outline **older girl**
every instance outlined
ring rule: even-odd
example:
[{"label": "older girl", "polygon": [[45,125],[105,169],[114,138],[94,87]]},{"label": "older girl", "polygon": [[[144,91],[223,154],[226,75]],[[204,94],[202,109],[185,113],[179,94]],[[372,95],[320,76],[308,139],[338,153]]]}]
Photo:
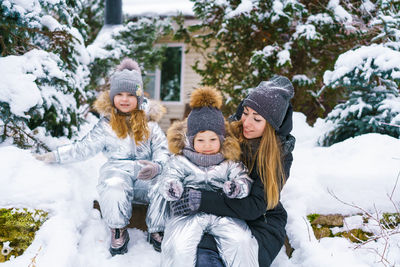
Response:
[{"label": "older girl", "polygon": [[[157,197],[149,196],[149,192],[155,182],[154,178],[160,173],[169,156],[165,135],[157,123],[164,112],[164,108],[154,103],[152,104],[143,97],[143,87],[141,74],[138,64],[130,59],[124,59],[110,78],[110,90],[102,93],[95,102],[95,108],[103,116],[89,133],[79,141],[72,144],[59,147],[53,152],[37,156],[38,159],[47,162],[67,163],[84,160],[101,152],[107,157],[107,162],[101,167],[98,186],[99,200],[103,217],[110,229],[111,237],[110,253],[114,255],[127,253],[129,238],[127,228],[132,212],[132,202],[143,204],[157,201]],[[163,224],[158,216],[148,216],[146,220],[150,233],[153,228],[157,228],[154,232]]]}]

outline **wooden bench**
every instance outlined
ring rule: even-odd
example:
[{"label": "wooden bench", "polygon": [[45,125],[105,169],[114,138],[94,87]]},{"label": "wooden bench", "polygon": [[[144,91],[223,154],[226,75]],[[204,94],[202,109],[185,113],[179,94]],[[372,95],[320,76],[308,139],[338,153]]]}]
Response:
[{"label": "wooden bench", "polygon": [[[136,204],[132,204],[132,215],[130,219],[130,224],[129,222],[128,228],[135,228],[139,229],[143,231],[147,231],[147,226],[145,220],[147,212],[147,209],[148,205]],[[93,204],[93,208],[94,208],[100,211],[100,215],[101,213],[101,209],[98,201],[94,200]]]}]

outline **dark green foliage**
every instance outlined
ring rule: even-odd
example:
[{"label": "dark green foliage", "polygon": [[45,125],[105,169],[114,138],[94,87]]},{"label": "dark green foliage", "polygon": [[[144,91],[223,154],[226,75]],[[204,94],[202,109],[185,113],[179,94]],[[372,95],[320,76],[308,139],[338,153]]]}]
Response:
[{"label": "dark green foliage", "polygon": [[[33,136],[32,130],[38,127],[44,127],[46,133],[56,137],[61,136],[71,137],[78,128],[83,119],[83,114],[77,111],[90,95],[82,86],[86,83],[84,75],[88,70],[81,59],[88,56],[80,54],[84,51],[83,41],[86,35],[87,26],[84,21],[79,18],[79,12],[82,3],[74,0],[62,1],[56,4],[45,1],[33,2],[32,10],[18,9],[18,2],[12,2],[9,6],[3,2],[0,6],[0,27],[1,31],[0,52],[3,57],[11,55],[23,56],[29,53],[33,59],[38,59],[38,62],[33,61],[31,66],[23,66],[25,70],[21,75],[28,75],[32,74],[35,78],[35,83],[42,96],[42,101],[22,114],[12,114],[8,103],[1,103],[1,112],[0,123],[3,121],[1,139],[11,138],[15,144],[21,147],[29,147],[39,145],[43,148],[48,148]],[[11,88],[10,90],[21,90],[21,88]],[[43,17],[52,18],[43,21]],[[10,100],[19,102],[14,98]]]},{"label": "dark green foliage", "polygon": [[[230,114],[239,102],[247,93],[247,89],[257,86],[261,81],[266,80],[277,74],[283,75],[295,80],[297,76],[302,75],[314,81],[306,86],[296,86],[295,98],[293,102],[295,110],[305,113],[309,122],[324,115],[335,106],[341,91],[331,91],[318,95],[316,94],[323,85],[323,71],[333,68],[334,61],[342,53],[357,45],[368,42],[371,38],[368,31],[362,31],[363,23],[354,23],[352,31],[348,30],[349,26],[336,18],[332,10],[328,6],[329,1],[264,1],[252,2],[253,9],[245,13],[229,16],[229,12],[237,8],[241,1],[227,1],[223,4],[213,1],[199,1],[193,0],[195,14],[201,21],[198,25],[187,27],[181,27],[175,36],[192,45],[194,49],[200,49],[204,52],[205,65],[196,64],[193,69],[202,76],[202,84],[215,86],[225,93],[228,100],[225,112]],[[363,16],[357,10],[344,6],[355,18]],[[351,1],[356,7],[359,1]],[[281,4],[282,8],[279,12],[277,7]],[[183,19],[177,19],[178,24]],[[316,19],[317,15],[323,19]]]},{"label": "dark green foliage", "polygon": [[[347,101],[336,106],[326,119],[333,124],[330,130],[320,138],[319,143],[326,146],[357,136],[368,133],[377,133],[390,135],[396,138],[400,138],[400,98],[399,91],[400,79],[399,75],[400,67],[397,63],[400,59],[400,34],[398,30],[400,26],[400,1],[376,1],[377,6],[376,19],[373,23],[375,35],[372,41],[380,43],[355,49],[344,54],[337,60],[334,71],[326,73],[326,81],[327,87],[344,92]],[[354,59],[352,64],[348,64],[348,58]]]},{"label": "dark green foliage", "polygon": [[103,26],[104,22],[104,16],[105,0],[87,0],[82,2],[82,8],[80,11],[79,18],[85,22],[87,26],[87,37],[85,40],[85,44],[86,46],[92,43],[95,39],[99,32]]},{"label": "dark green foliage", "polygon": [[124,57],[128,57],[136,60],[139,64],[142,70],[154,70],[164,59],[164,46],[155,46],[157,40],[163,36],[167,35],[171,30],[171,25],[169,20],[162,20],[159,18],[156,17],[152,18],[141,18],[138,20],[129,22],[120,30],[112,36],[113,40],[106,42],[102,48],[109,52],[109,56],[100,58],[99,56],[89,65],[91,71],[90,82],[88,88],[91,90],[97,90],[104,79],[107,80],[109,75]]},{"label": "dark green foliage", "polygon": [[317,218],[321,215],[319,214],[311,214],[307,215],[307,218],[311,224],[316,218]]},{"label": "dark green foliage", "polygon": [[161,86],[160,99],[168,101],[180,101],[180,79],[181,61],[182,63],[181,56],[181,48],[174,48],[170,47],[165,50],[165,57],[169,60],[165,60],[162,65]]},{"label": "dark green foliage", "polygon": [[[9,5],[0,2],[0,52],[2,57],[18,55],[23,59],[29,53],[34,60],[31,66],[17,65],[22,68],[20,75],[33,75],[36,88],[26,88],[26,90],[38,90],[42,99],[35,105],[26,110],[21,114],[12,114],[10,105],[18,105],[18,100],[13,99],[0,102],[0,142],[10,139],[15,144],[23,148],[34,147],[47,150],[50,149],[38,139],[44,134],[56,137],[64,136],[71,138],[78,130],[96,95],[99,88],[103,85],[107,86],[107,79],[118,63],[125,57],[133,58],[140,64],[142,69],[154,70],[164,58],[164,47],[154,47],[156,40],[171,30],[169,21],[156,18],[146,18],[120,25],[120,30],[110,37],[101,49],[107,51],[99,57],[89,54],[86,46],[92,43],[103,26],[104,1],[98,0],[94,1],[62,0],[54,4],[50,1],[42,0],[33,3],[32,10],[18,11],[17,2]],[[12,95],[13,89],[21,93],[21,88],[7,88]]]},{"label": "dark green foliage", "polygon": [[330,131],[321,138],[320,145],[328,146],[347,139],[353,137],[368,133],[377,133],[386,134],[398,138],[400,137],[400,128],[386,124],[391,124],[392,119],[400,113],[398,112],[392,111],[390,107],[385,107],[384,100],[390,97],[387,95],[392,95],[393,98],[396,98],[396,94],[386,89],[373,89],[366,86],[361,88],[347,87],[352,91],[349,97],[349,100],[342,104],[337,105],[333,111],[328,115],[327,119],[334,122],[334,129]]},{"label": "dark green foliage", "polygon": [[0,250],[3,251],[3,247],[6,242],[9,242],[9,246],[13,249],[4,255],[0,252],[0,262],[4,262],[13,257],[14,258],[23,254],[24,252],[32,242],[35,236],[35,234],[48,217],[48,213],[42,210],[14,209],[15,208],[6,209],[2,208],[0,211]]}]

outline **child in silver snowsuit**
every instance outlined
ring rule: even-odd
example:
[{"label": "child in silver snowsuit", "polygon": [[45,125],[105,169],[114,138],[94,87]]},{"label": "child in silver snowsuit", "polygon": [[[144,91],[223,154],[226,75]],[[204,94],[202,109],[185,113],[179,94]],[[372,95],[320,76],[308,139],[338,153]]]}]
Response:
[{"label": "child in silver snowsuit", "polygon": [[[174,123],[167,132],[168,147],[173,154],[164,169],[162,176],[159,181],[159,191],[164,198],[172,203],[180,198],[190,188],[217,191],[223,191],[229,198],[243,198],[248,195],[252,181],[247,174],[247,170],[242,163],[238,162],[240,155],[240,147],[237,139],[230,133],[220,109],[222,102],[222,97],[219,91],[208,87],[196,89],[191,96],[190,105],[192,110],[186,121]],[[162,254],[161,265],[167,267],[195,266],[197,246],[202,236],[206,232],[214,236],[220,253],[226,266],[258,266],[258,245],[245,221],[236,218],[217,216],[204,213],[198,213],[189,215],[170,218],[167,222],[162,243]]]},{"label": "child in silver snowsuit", "polygon": [[[165,112],[165,108],[155,101],[149,101],[143,97],[141,72],[138,65],[134,60],[124,59],[110,78],[110,90],[101,93],[93,106],[102,116],[98,122],[89,133],[80,140],[68,145],[58,147],[54,152],[50,152],[43,155],[38,155],[37,158],[46,162],[67,163],[81,161],[93,156],[102,151],[108,161],[101,167],[99,181],[97,187],[102,216],[109,227],[111,232],[111,240],[110,253],[113,255],[126,253],[129,237],[126,227],[132,214],[132,203],[148,204],[151,199],[161,209],[165,208],[165,201],[151,190],[169,157],[165,135],[157,123]],[[158,231],[163,222],[161,216],[146,216],[146,221],[150,234],[153,227]]]}]

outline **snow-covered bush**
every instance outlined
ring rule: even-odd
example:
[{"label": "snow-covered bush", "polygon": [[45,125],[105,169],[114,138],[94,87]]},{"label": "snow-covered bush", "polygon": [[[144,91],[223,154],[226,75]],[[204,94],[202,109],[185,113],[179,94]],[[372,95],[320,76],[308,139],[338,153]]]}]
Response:
[{"label": "snow-covered bush", "polygon": [[10,137],[13,142],[23,147],[37,143],[32,130],[38,127],[42,127],[53,136],[72,136],[83,119],[84,103],[91,94],[84,90],[88,82],[90,57],[85,48],[84,43],[86,24],[77,15],[80,8],[80,2],[62,0],[58,1],[42,0],[22,1],[6,0],[1,2],[0,8],[2,33],[2,40],[0,64],[1,75],[0,82],[0,125],[2,129],[1,140]]},{"label": "snow-covered bush", "polygon": [[[154,69],[163,59],[162,46],[154,48],[156,40],[170,31],[170,21],[157,18],[148,19],[144,18],[112,28],[111,33],[102,39],[98,34],[103,25],[104,1],[70,0],[5,0],[0,2],[0,51],[1,55],[0,62],[0,143],[7,139],[21,147],[33,147],[48,149],[41,136],[48,135],[55,137],[65,136],[70,138],[77,132],[87,113],[100,85],[107,84],[105,80],[123,57],[130,57],[138,61],[143,69]],[[104,28],[105,33],[110,29]]]},{"label": "snow-covered bush", "polygon": [[376,27],[377,34],[372,40],[378,43],[360,47],[349,51],[339,56],[337,60],[333,71],[326,71],[324,75],[324,82],[327,87],[339,88],[345,92],[345,102],[337,105],[328,115],[326,120],[332,123],[332,127],[320,138],[319,143],[326,146],[342,141],[348,138],[371,132],[386,134],[398,138],[400,137],[400,97],[399,93],[400,75],[400,3],[391,1],[378,1],[380,8],[376,19],[371,22],[371,27]]}]

